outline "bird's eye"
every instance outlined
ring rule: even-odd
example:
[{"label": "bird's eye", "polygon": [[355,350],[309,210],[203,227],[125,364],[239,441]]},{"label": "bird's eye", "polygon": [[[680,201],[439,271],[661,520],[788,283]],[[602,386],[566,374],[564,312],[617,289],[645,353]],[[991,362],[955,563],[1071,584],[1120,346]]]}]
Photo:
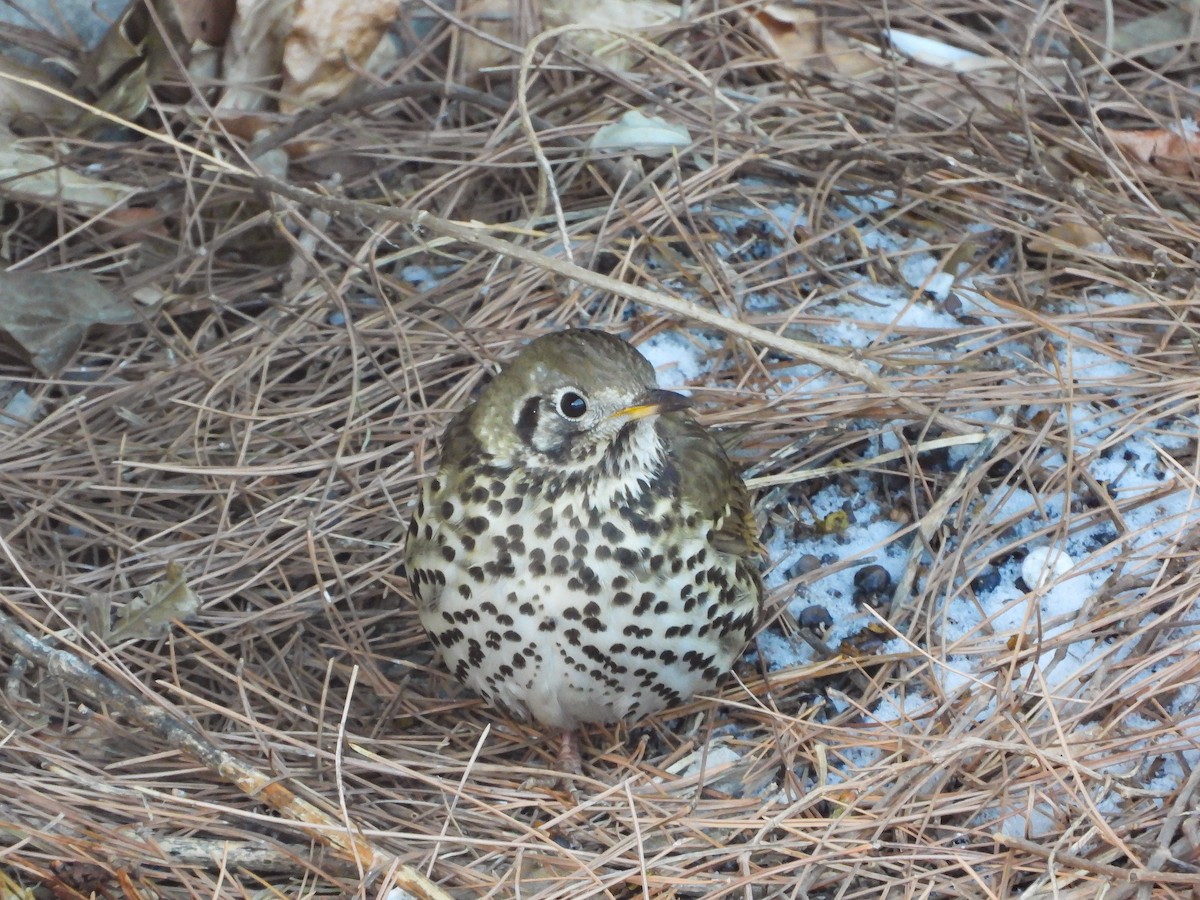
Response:
[{"label": "bird's eye", "polygon": [[576,420],[582,417],[587,411],[587,403],[583,396],[574,391],[568,390],[561,394],[558,401],[559,412],[565,417],[572,420]]}]

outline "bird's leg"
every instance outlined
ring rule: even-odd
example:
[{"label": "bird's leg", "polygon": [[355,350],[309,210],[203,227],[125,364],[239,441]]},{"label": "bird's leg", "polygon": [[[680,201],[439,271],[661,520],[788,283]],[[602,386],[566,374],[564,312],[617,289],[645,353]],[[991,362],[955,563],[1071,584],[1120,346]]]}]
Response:
[{"label": "bird's leg", "polygon": [[560,747],[558,755],[558,767],[560,772],[572,775],[582,775],[582,760],[579,748],[577,731],[564,729],[560,736]]},{"label": "bird's leg", "polygon": [[582,760],[578,744],[578,731],[564,729],[559,734],[559,751],[557,755],[555,772],[547,772],[527,778],[522,784],[522,790],[566,788],[573,798],[577,792],[572,776],[582,776]]}]

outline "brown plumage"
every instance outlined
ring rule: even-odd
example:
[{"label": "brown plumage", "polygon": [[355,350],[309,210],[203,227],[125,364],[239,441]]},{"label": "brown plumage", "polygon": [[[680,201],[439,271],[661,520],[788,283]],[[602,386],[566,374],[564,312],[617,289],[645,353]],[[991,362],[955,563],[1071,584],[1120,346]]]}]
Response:
[{"label": "brown plumage", "polygon": [[638,719],[712,688],[732,665],[753,631],[762,597],[757,532],[744,482],[715,437],[692,418],[686,397],[658,389],[652,367],[631,345],[602,331],[570,330],[535,339],[445,430],[439,473],[425,484],[409,533],[405,560],[424,626],[455,677],[489,701],[515,715],[570,733],[582,723]]}]

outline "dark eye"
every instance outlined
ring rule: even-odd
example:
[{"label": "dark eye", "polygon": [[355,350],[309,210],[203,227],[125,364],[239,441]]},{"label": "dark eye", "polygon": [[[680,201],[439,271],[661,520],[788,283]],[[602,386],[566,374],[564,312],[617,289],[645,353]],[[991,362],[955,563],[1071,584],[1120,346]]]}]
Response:
[{"label": "dark eye", "polygon": [[579,394],[573,391],[566,391],[559,397],[558,406],[560,413],[565,417],[569,419],[579,419],[587,412],[587,404],[585,399]]}]

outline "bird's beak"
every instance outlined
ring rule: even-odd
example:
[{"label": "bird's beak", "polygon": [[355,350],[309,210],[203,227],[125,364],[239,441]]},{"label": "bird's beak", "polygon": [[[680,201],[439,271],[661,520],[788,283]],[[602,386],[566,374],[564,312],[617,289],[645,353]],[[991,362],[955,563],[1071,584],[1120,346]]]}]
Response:
[{"label": "bird's beak", "polygon": [[656,389],[647,392],[635,404],[616,411],[609,417],[627,419],[632,421],[669,412],[677,411],[689,408],[693,405],[690,399],[678,393],[668,390]]}]

